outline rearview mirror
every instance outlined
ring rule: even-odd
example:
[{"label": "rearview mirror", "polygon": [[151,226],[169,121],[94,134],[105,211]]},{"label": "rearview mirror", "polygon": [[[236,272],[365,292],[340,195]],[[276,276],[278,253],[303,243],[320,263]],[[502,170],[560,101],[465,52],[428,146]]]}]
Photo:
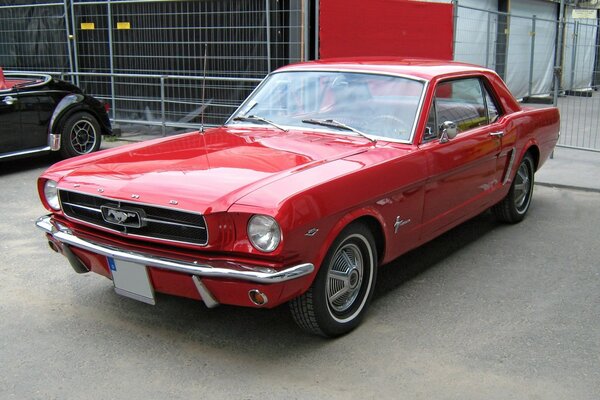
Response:
[{"label": "rearview mirror", "polygon": [[440,126],[441,132],[440,139],[440,143],[445,143],[449,141],[450,140],[455,138],[458,132],[456,124],[452,121],[446,121]]}]

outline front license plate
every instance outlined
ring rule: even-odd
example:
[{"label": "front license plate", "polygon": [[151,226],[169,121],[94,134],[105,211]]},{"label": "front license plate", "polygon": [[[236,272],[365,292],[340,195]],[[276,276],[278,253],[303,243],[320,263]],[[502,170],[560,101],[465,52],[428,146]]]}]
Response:
[{"label": "front license plate", "polygon": [[108,257],[108,262],[112,275],[116,293],[139,301],[154,305],[155,301],[154,291],[150,281],[147,269],[144,265],[133,263],[128,261],[118,260]]}]

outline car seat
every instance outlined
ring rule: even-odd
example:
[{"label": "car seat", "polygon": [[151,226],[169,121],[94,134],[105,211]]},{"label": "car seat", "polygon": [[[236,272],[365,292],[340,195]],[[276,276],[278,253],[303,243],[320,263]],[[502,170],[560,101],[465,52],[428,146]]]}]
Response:
[{"label": "car seat", "polygon": [[6,84],[5,78],[4,74],[3,69],[4,68],[0,67],[0,90],[4,90],[8,88]]}]

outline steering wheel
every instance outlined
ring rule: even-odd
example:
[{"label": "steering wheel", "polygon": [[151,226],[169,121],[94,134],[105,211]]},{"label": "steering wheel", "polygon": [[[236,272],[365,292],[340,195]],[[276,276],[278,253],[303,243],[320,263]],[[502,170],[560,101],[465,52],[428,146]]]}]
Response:
[{"label": "steering wheel", "polygon": [[409,135],[411,128],[401,119],[396,116],[389,114],[384,114],[380,115],[376,115],[373,119],[376,127],[381,128],[388,128],[383,130],[383,136],[388,136],[390,133],[395,138],[406,138],[402,136]]}]

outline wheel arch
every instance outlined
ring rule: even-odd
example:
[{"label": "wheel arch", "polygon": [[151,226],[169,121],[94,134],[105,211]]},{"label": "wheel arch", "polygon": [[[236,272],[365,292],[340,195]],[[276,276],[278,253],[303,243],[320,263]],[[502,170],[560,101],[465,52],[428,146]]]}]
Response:
[{"label": "wheel arch", "polygon": [[539,148],[536,143],[530,143],[525,149],[521,157],[522,160],[528,152],[532,157],[534,162],[534,170],[537,171],[539,166],[540,158],[540,152]]},{"label": "wheel arch", "polygon": [[63,98],[56,107],[51,118],[48,133],[51,134],[60,134],[65,123],[69,117],[78,112],[86,112],[93,116],[98,122],[101,128],[101,135],[108,135],[112,134],[112,130],[110,128],[110,122],[102,115],[90,105],[86,103],[86,97],[81,94],[70,94]]},{"label": "wheel arch", "polygon": [[315,262],[316,266],[320,267],[326,255],[333,243],[343,231],[345,229],[353,224],[358,223],[365,225],[373,235],[378,263],[383,259],[386,247],[386,239],[384,229],[383,217],[373,208],[367,208],[352,211],[338,219],[337,223],[331,228],[327,238],[322,245],[317,255]]}]

